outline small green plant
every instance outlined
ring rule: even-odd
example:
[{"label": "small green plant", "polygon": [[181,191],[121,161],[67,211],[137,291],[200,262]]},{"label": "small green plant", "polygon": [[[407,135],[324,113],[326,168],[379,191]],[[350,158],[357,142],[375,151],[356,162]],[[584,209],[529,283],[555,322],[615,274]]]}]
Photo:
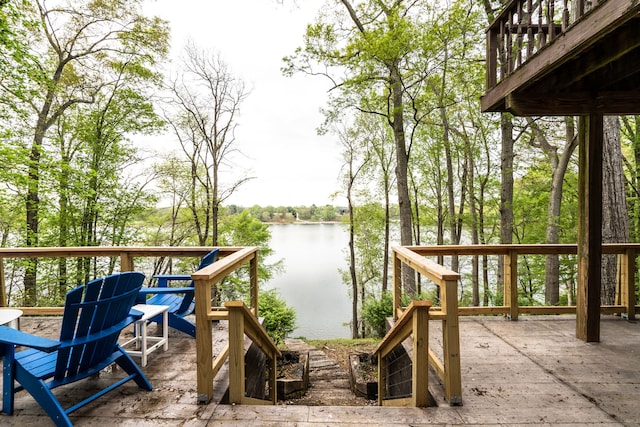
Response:
[{"label": "small green plant", "polygon": [[365,300],[362,310],[362,317],[367,333],[375,337],[382,338],[386,333],[386,318],[393,316],[393,298],[391,292],[386,292],[382,294],[380,298],[370,297]]},{"label": "small green plant", "polygon": [[259,316],[264,318],[264,325],[269,335],[277,345],[281,344],[288,335],[295,329],[296,313],[294,309],[287,306],[285,300],[280,297],[275,289],[271,289],[260,293],[259,302]]}]

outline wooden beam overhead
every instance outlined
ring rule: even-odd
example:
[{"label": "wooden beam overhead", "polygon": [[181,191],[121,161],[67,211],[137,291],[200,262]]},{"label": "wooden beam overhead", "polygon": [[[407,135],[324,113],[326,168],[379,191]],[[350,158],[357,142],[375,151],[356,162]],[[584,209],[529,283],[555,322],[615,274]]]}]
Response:
[{"label": "wooden beam overhead", "polygon": [[504,109],[517,116],[566,116],[587,115],[593,113],[604,115],[640,115],[640,90],[632,90],[630,91],[616,91],[595,93],[591,92],[571,93],[542,93],[538,92],[512,93],[506,97]]},{"label": "wooden beam overhead", "polygon": [[[536,89],[545,91],[552,89],[556,91],[560,88],[564,91],[579,90],[591,90],[595,88],[603,89],[609,87],[613,87],[626,76],[640,72],[638,58],[640,54],[640,31],[638,31],[639,19],[633,19],[601,39],[596,44],[585,50],[579,55],[574,57],[557,69],[554,73],[539,80],[534,85],[527,83],[528,87],[536,86]],[[637,87],[639,83],[635,83],[632,87]]]}]

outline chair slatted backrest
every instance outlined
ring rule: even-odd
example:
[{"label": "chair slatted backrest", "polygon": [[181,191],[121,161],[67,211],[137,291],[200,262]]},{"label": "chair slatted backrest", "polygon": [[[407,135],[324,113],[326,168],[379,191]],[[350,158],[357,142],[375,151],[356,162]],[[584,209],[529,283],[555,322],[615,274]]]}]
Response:
[{"label": "chair slatted backrest", "polygon": [[[216,248],[205,255],[201,260],[198,266],[196,271],[201,269],[212,264],[216,259],[219,251],[220,250]],[[194,299],[194,293],[185,294],[182,301],[180,306],[177,312],[182,313],[189,311],[192,303]],[[194,287],[194,283],[192,279],[189,285],[190,287]]]},{"label": "chair slatted backrest", "polygon": [[58,380],[86,371],[105,359],[114,351],[121,329],[121,325],[126,319],[144,280],[144,274],[136,272],[126,272],[94,280],[69,292],[66,299],[60,338],[62,344],[58,352],[58,356],[54,378]]}]

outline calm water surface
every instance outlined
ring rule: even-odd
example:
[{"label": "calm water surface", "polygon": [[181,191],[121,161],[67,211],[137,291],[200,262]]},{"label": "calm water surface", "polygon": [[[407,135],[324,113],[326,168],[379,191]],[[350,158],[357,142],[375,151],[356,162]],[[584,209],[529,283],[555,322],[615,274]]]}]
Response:
[{"label": "calm water surface", "polygon": [[285,272],[274,278],[267,284],[267,288],[276,288],[287,304],[295,309],[297,314],[297,328],[291,336],[296,337],[300,336],[317,339],[330,338],[350,338],[349,322],[351,317],[351,306],[347,288],[343,282],[337,268],[345,269],[347,265],[345,250],[348,244],[348,234],[344,226],[337,224],[276,224],[268,226],[272,235],[271,246],[275,253],[267,261],[284,260]]}]

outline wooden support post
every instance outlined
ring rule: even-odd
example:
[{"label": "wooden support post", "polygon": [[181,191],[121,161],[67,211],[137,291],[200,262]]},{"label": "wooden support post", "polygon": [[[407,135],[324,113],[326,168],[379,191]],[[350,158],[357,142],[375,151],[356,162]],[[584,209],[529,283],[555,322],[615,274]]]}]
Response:
[{"label": "wooden support post", "polygon": [[197,374],[197,400],[199,404],[206,404],[210,402],[213,395],[213,380],[214,376],[213,361],[212,332],[212,323],[208,318],[208,314],[211,309],[211,299],[212,295],[210,282],[206,280],[194,280],[195,292],[196,344],[196,352],[197,358],[196,362]]},{"label": "wooden support post", "polygon": [[245,369],[244,358],[245,354],[244,349],[244,319],[242,311],[236,308],[227,306],[229,309],[229,368],[229,404],[242,404],[245,397]]},{"label": "wooden support post", "polygon": [[498,53],[498,44],[497,40],[499,36],[495,30],[491,30],[486,32],[486,56],[487,60],[486,69],[486,88],[489,89],[495,87],[497,83],[497,75],[498,63],[497,59]]},{"label": "wooden support post", "polygon": [[250,308],[253,312],[256,317],[258,317],[258,255],[257,251],[256,251],[250,261]]},{"label": "wooden support post", "polygon": [[618,256],[620,276],[618,287],[618,291],[616,296],[617,302],[625,307],[628,320],[635,320],[635,307],[636,303],[635,286],[635,260],[636,252],[632,249],[627,249],[624,254]]},{"label": "wooden support post", "polygon": [[446,315],[442,325],[443,335],[443,359],[445,370],[445,396],[451,405],[462,405],[462,399],[461,372],[458,311],[457,281],[449,280],[444,283],[445,292],[442,292],[443,298],[442,303],[442,307]]},{"label": "wooden support post", "polygon": [[120,255],[120,260],[121,264],[120,268],[121,272],[134,271],[134,263],[133,258],[130,254],[129,252],[121,252]]},{"label": "wooden support post", "polygon": [[4,266],[4,258],[0,258],[0,307],[7,307],[6,289],[5,285]]},{"label": "wooden support post", "polygon": [[504,256],[504,305],[509,307],[508,317],[512,320],[518,320],[519,313],[518,300],[518,266],[517,253],[514,251],[509,251],[507,255]]},{"label": "wooden support post", "polygon": [[397,320],[401,313],[402,309],[402,264],[400,260],[395,252],[393,252],[393,319]]},{"label": "wooden support post", "polygon": [[576,310],[576,337],[587,342],[600,342],[600,315],[602,232],[602,157],[603,135],[603,116],[599,114],[580,117],[579,134],[579,190],[578,257],[578,274]]},{"label": "wooden support post", "polygon": [[277,378],[278,374],[277,369],[277,357],[278,357],[275,353],[271,353],[270,357],[271,357],[270,365],[269,382],[270,387],[269,390],[269,396],[273,404],[276,405],[277,403]]},{"label": "wooden support post", "polygon": [[412,359],[412,407],[427,407],[429,402],[428,381],[429,354],[428,349],[429,313],[429,306],[420,306],[413,312],[412,325],[413,352]]},{"label": "wooden support post", "polygon": [[379,354],[378,357],[378,406],[383,406],[383,403],[386,396],[387,384],[387,364],[386,355]]}]

